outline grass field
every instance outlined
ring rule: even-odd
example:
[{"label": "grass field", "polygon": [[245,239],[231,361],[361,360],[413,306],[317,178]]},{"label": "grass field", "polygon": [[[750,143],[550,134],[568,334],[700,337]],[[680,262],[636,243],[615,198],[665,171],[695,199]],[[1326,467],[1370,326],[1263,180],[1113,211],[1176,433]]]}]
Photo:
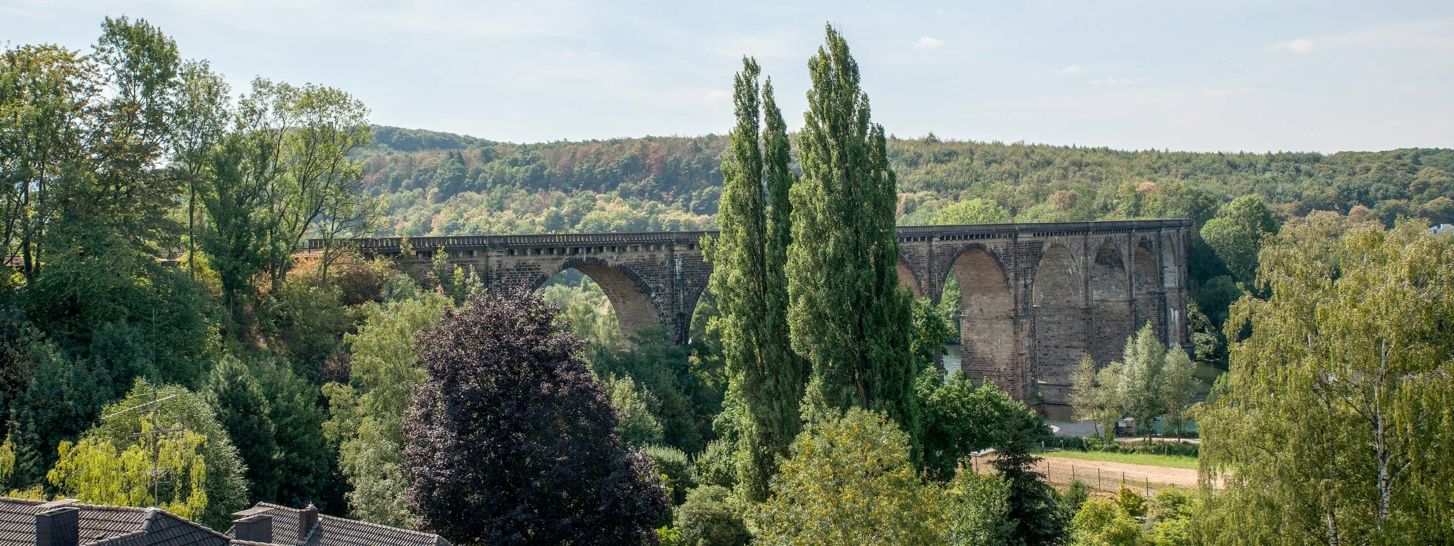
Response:
[{"label": "grass field", "polygon": [[1127,454],[1123,453],[1090,451],[1086,452],[1066,450],[1068,451],[1045,452],[1037,455],[1052,458],[1059,458],[1122,463],[1196,470],[1197,466],[1197,458],[1192,457],[1148,454]]}]

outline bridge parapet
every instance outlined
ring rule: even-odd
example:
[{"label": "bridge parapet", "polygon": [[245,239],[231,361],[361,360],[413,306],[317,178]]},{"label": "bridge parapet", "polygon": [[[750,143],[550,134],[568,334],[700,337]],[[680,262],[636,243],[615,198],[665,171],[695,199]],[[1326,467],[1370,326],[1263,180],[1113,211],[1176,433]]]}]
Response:
[{"label": "bridge parapet", "polygon": [[[1186,254],[1192,223],[1189,219],[1144,220],[899,227],[900,283],[918,295],[939,302],[950,276],[958,282],[963,312],[960,319],[961,369],[977,381],[991,379],[1019,398],[1051,404],[1067,403],[1070,371],[1083,354],[1090,354],[1102,366],[1119,357],[1124,340],[1142,324],[1150,323],[1166,343],[1186,343]],[[699,246],[702,238],[718,236],[716,231],[418,237],[407,239],[416,254],[400,264],[419,275],[429,272],[434,252],[444,251],[450,264],[473,269],[493,291],[517,286],[538,287],[554,274],[572,267],[589,276],[605,290],[626,336],[649,326],[666,326],[674,343],[688,342],[690,320],[712,271]],[[399,255],[404,238],[354,239],[354,245],[366,254]],[[319,248],[319,241],[309,241],[309,249]]]}]

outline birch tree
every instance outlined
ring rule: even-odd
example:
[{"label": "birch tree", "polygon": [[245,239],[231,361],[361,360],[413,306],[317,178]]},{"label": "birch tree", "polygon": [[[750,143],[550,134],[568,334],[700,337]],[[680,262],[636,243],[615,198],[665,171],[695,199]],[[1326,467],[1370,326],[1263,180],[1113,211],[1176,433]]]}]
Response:
[{"label": "birch tree", "polygon": [[[1352,228],[1334,213],[1315,214],[1284,229],[1259,255],[1258,281],[1269,295],[1266,301],[1245,296],[1233,306],[1227,330],[1232,341],[1226,392],[1207,409],[1200,423],[1203,441],[1201,467],[1204,483],[1220,478],[1227,491],[1211,497],[1201,523],[1213,543],[1446,543],[1454,539],[1454,483],[1446,454],[1454,433],[1454,416],[1448,404],[1454,396],[1454,320],[1454,239],[1428,234],[1423,226],[1407,221],[1391,232],[1366,224]],[[1238,341],[1237,335],[1247,329],[1252,335]]]}]

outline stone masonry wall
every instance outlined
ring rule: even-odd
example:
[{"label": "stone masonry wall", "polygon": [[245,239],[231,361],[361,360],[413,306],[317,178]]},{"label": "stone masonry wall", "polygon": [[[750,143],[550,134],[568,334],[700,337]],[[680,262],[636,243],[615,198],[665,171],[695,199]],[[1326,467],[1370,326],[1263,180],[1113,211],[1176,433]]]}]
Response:
[{"label": "stone masonry wall", "polygon": [[[1069,223],[902,227],[898,229],[900,283],[938,304],[949,275],[954,275],[960,287],[963,307],[960,337],[963,370],[977,382],[989,379],[1019,398],[1036,403],[1066,404],[1072,367],[1088,352],[1100,367],[1119,357],[1126,338],[1148,321],[1166,343],[1185,344],[1186,239],[1192,225],[1185,219]],[[662,325],[676,343],[688,342],[691,316],[711,274],[711,264],[704,261],[699,241],[716,232],[665,232],[651,233],[436,237],[410,239],[416,254],[400,264],[419,275],[428,273],[434,252],[446,252],[449,263],[475,269],[491,290],[535,289],[559,271],[574,268],[595,280],[609,296],[625,335],[646,327]],[[397,257],[402,247],[399,238],[355,240],[363,252]]]}]

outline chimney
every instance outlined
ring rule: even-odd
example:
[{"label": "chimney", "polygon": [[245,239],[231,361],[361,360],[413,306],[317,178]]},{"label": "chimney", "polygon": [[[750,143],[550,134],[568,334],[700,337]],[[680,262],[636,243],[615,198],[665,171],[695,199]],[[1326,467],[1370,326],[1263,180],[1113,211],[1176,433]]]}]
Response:
[{"label": "chimney", "polygon": [[298,539],[299,543],[305,542],[308,538],[309,534],[318,523],[318,510],[311,502],[305,509],[300,510],[299,517]]},{"label": "chimney", "polygon": [[257,514],[234,520],[234,538],[238,540],[266,543],[273,543],[272,526],[272,517],[267,514]]},{"label": "chimney", "polygon": [[78,546],[79,542],[78,534],[79,510],[74,507],[59,507],[39,512],[35,518],[35,528],[36,546]]}]

